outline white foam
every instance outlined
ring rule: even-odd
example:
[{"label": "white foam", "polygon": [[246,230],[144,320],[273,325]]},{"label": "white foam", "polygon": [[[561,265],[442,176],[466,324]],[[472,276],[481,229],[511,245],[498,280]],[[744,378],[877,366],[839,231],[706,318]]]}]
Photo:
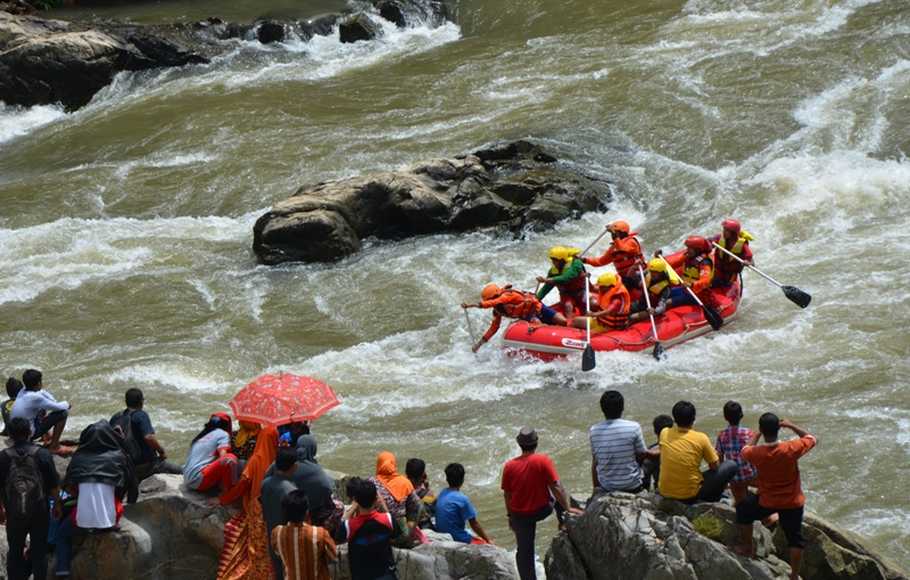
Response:
[{"label": "white foam", "polygon": [[150,386],[154,385],[163,386],[182,392],[213,393],[220,393],[231,395],[242,386],[231,380],[221,381],[212,380],[212,369],[198,370],[194,372],[179,364],[162,362],[162,363],[137,364],[124,367],[111,374],[107,379],[108,384],[123,383]]},{"label": "white foam", "polygon": [[30,133],[38,129],[66,116],[62,106],[52,105],[41,105],[28,108],[15,106],[7,106],[0,100],[0,144]]}]

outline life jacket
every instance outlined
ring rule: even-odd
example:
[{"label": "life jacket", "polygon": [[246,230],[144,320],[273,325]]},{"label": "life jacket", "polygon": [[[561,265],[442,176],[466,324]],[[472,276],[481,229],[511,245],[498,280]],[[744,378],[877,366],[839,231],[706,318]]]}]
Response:
[{"label": "life jacket", "polygon": [[[738,239],[731,247],[727,247],[726,239],[721,235],[720,239],[716,242],[717,245],[731,252],[736,255],[741,257],[745,245],[753,238],[746,232],[740,232]],[[728,265],[738,265],[739,263],[733,258],[724,252],[715,252],[715,258],[718,263],[718,267],[724,267]]]},{"label": "life jacket", "polygon": [[601,294],[598,301],[601,310],[606,310],[615,298],[619,297],[621,301],[621,306],[619,311],[596,317],[599,323],[609,328],[616,329],[622,329],[628,326],[631,306],[631,299],[628,290],[621,284],[616,284],[605,294]]},{"label": "life jacket", "polygon": [[633,232],[624,238],[613,241],[614,255],[613,263],[617,272],[620,276],[629,277],[635,273],[629,271],[634,269],[642,258],[642,251],[640,243],[635,237],[638,232]]},{"label": "life jacket", "polygon": [[[582,271],[573,279],[565,283],[556,285],[561,294],[575,294],[584,291],[585,285],[587,282],[587,278],[585,275],[585,269],[582,267]],[[548,276],[554,276],[560,274],[572,264],[572,262],[568,262],[564,265],[563,270],[558,270],[554,267],[550,269]],[[572,260],[578,260],[578,258],[573,258]]]},{"label": "life jacket", "polygon": [[701,277],[701,267],[705,264],[707,264],[711,270],[710,277],[713,278],[714,268],[712,259],[706,255],[701,255],[692,259],[686,258],[684,263],[682,275],[688,282],[693,283],[697,282]]},{"label": "life jacket", "polygon": [[671,282],[668,276],[665,275],[663,280],[649,285],[648,290],[652,297],[659,297],[667,287],[671,285]]},{"label": "life jacket", "polygon": [[521,297],[521,301],[516,300],[515,302],[500,304],[493,308],[505,317],[519,319],[524,319],[539,312],[540,308],[540,302],[533,293],[514,290],[506,290],[502,296],[513,294]]}]

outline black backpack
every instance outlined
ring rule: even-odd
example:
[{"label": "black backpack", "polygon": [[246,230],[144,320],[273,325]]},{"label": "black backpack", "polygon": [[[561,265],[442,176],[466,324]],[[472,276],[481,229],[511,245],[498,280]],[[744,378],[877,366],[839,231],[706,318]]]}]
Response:
[{"label": "black backpack", "polygon": [[114,429],[122,438],[122,446],[125,452],[134,465],[141,464],[143,457],[142,448],[134,434],[131,420],[133,411],[127,409],[113,418],[111,425]]},{"label": "black backpack", "polygon": [[37,516],[40,511],[47,509],[47,504],[43,481],[35,455],[40,448],[36,446],[32,446],[23,453],[13,447],[4,451],[10,459],[10,469],[7,477],[5,489],[7,518],[16,521],[28,521]]}]

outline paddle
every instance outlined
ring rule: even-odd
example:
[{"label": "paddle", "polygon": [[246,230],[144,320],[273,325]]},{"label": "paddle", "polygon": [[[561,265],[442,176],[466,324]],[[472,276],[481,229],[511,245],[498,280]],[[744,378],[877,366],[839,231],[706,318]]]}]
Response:
[{"label": "paddle", "polygon": [[644,272],[640,265],[638,267],[641,279],[643,292],[648,310],[655,344],[652,354],[659,361],[664,353],[664,349],[659,341],[657,328],[654,316],[651,308],[651,303]]},{"label": "paddle", "polygon": [[605,228],[603,232],[593,241],[579,254],[579,258],[583,257],[588,251],[606,235],[609,231],[609,223]]},{"label": "paddle", "polygon": [[[594,369],[596,365],[595,353],[591,344],[591,316],[586,316],[586,327],[587,343],[582,356],[582,371],[586,372]],[[590,284],[586,277],[585,282],[585,298],[587,309],[590,309]]]},{"label": "paddle", "polygon": [[470,317],[468,313],[467,308],[462,308],[466,319],[467,327],[470,336],[472,341],[472,345],[476,344],[477,342]]},{"label": "paddle", "polygon": [[[720,329],[723,324],[723,317],[712,307],[705,305],[691,289],[687,286],[685,286],[687,291],[702,309],[706,319],[710,325],[715,331]],[[668,271],[673,271],[673,269],[663,256],[659,257],[664,263]]]},{"label": "paddle", "polygon": [[739,257],[720,245],[714,243],[715,247],[723,251],[741,263],[746,267],[754,271],[773,284],[782,289],[784,294],[789,300],[802,308],[806,308],[810,303],[812,298],[811,295],[796,287],[782,284],[752,265],[747,263]]}]

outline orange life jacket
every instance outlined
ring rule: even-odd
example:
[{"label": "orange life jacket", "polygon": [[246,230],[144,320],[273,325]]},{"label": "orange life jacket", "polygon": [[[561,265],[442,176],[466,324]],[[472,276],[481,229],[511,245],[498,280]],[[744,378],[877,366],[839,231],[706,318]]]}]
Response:
[{"label": "orange life jacket", "polygon": [[500,303],[493,308],[501,314],[509,318],[523,319],[531,315],[537,314],[541,308],[541,303],[533,293],[514,290],[507,290],[501,295],[500,299],[505,299],[509,302]]},{"label": "orange life jacket", "polygon": [[709,273],[706,280],[702,281],[701,287],[692,289],[697,292],[708,286],[713,278],[714,272],[713,261],[708,255],[700,255],[692,259],[686,257],[683,266],[683,270],[681,273],[685,280],[694,286],[695,284],[701,280],[703,267],[707,266]]},{"label": "orange life jacket", "polygon": [[612,244],[614,248],[614,256],[613,263],[617,273],[621,276],[628,277],[635,273],[637,264],[642,260],[642,248],[634,233],[625,238],[615,240]]},{"label": "orange life jacket", "polygon": [[601,310],[607,310],[610,306],[614,299],[618,297],[621,301],[621,305],[618,311],[599,316],[596,318],[601,325],[614,329],[622,329],[628,327],[630,308],[631,310],[631,299],[628,291],[623,284],[616,284],[605,294],[600,294],[598,301]]}]

